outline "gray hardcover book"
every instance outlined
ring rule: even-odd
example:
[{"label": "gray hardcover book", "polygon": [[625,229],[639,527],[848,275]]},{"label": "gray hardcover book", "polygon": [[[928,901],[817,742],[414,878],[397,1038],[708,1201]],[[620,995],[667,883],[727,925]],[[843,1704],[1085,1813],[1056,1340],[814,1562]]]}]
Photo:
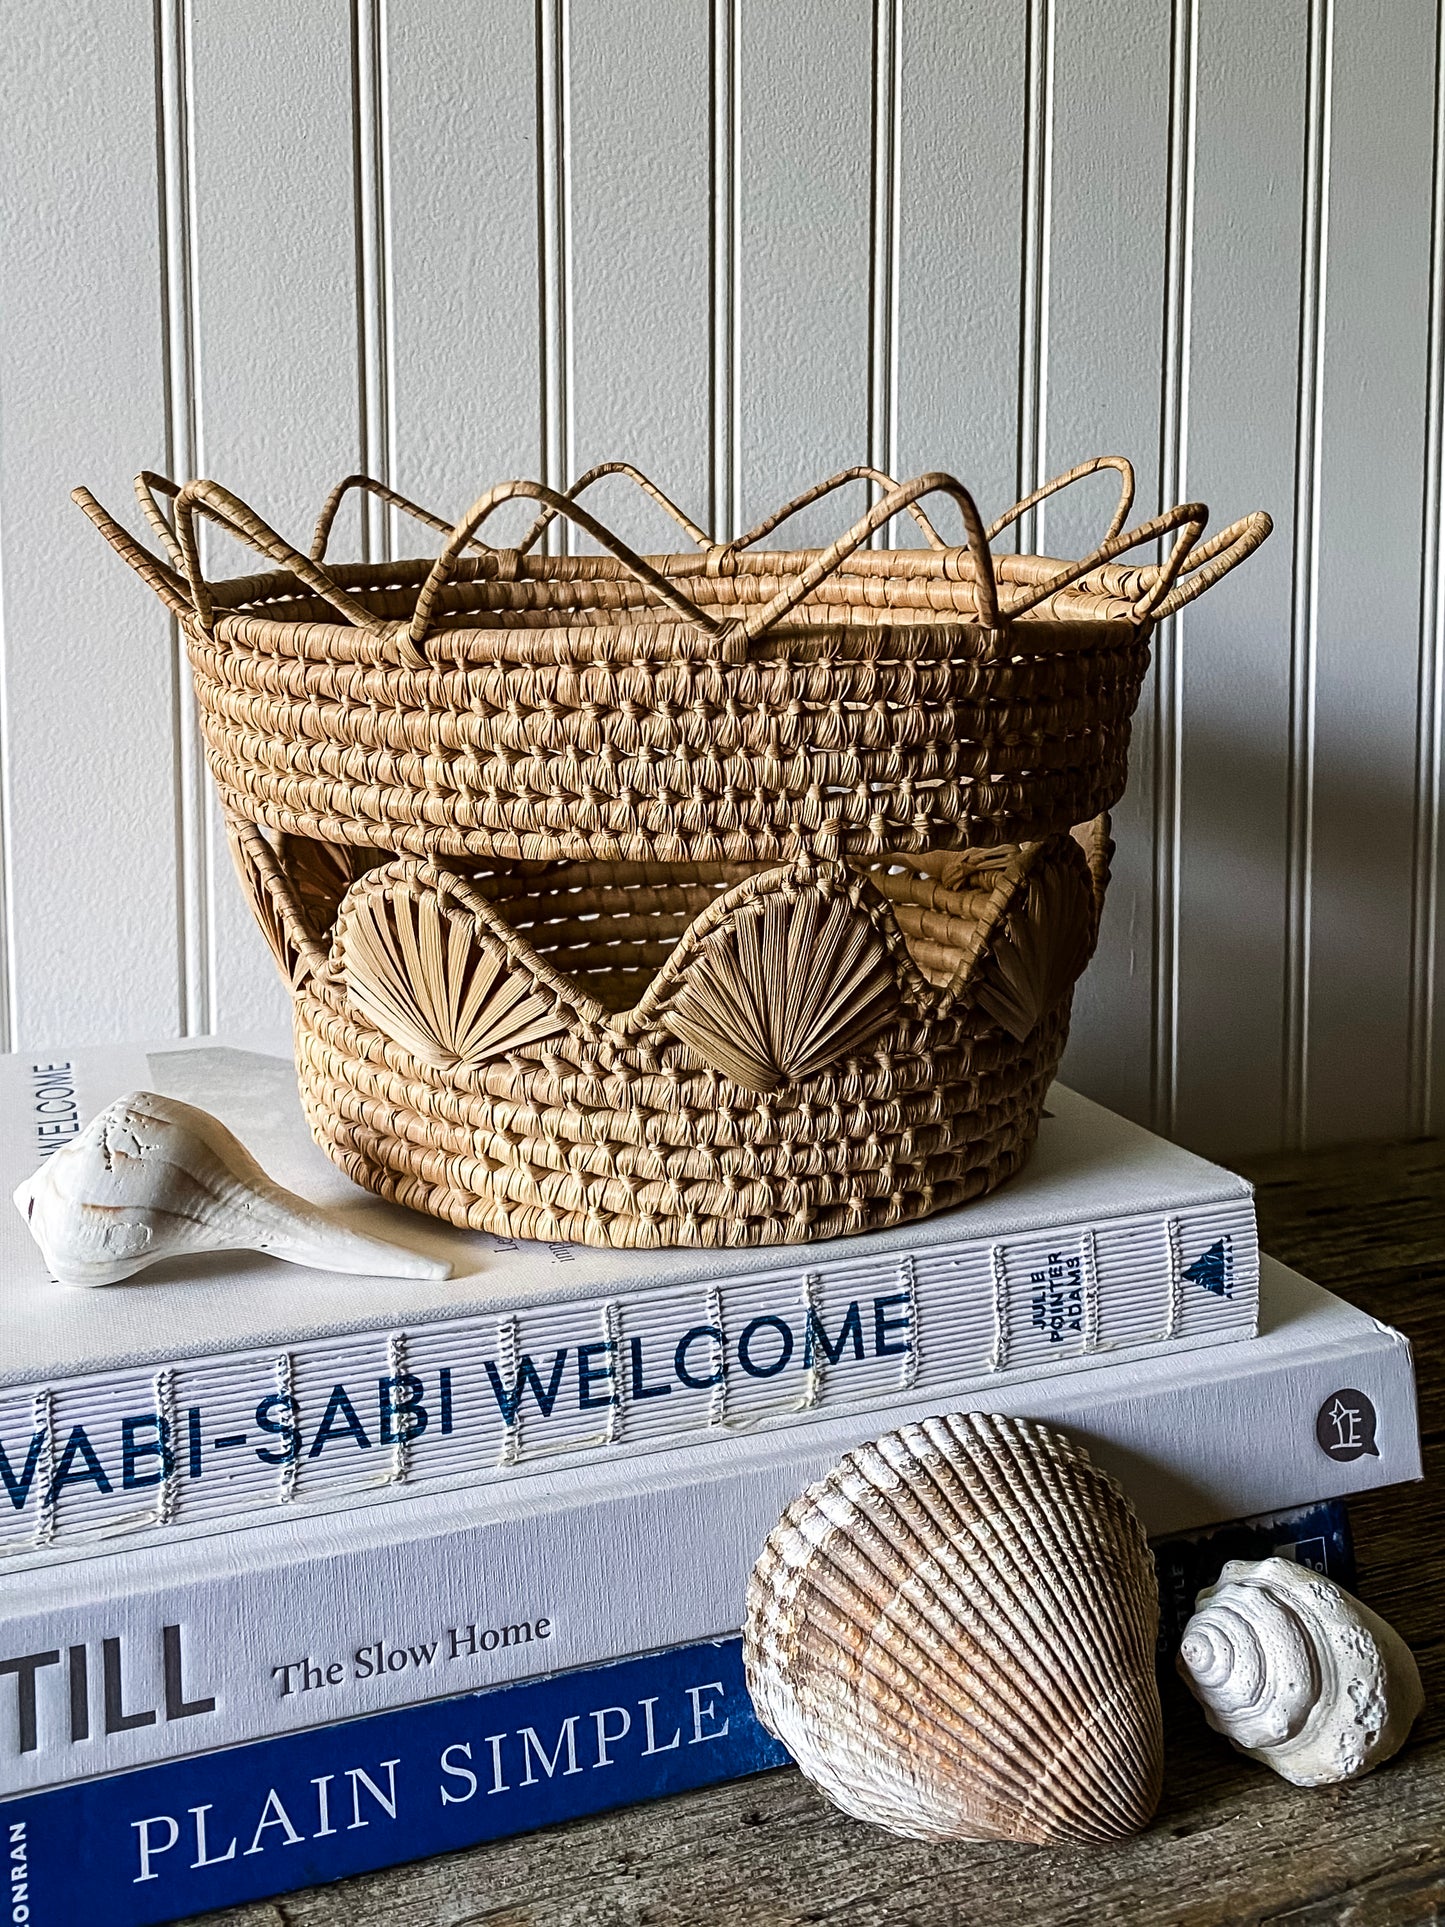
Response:
[{"label": "gray hardcover book", "polygon": [[1081,1372],[1002,1376],[965,1395],[900,1397],[889,1410],[830,1414],[784,1430],[712,1434],[690,1451],[659,1452],[605,1465],[562,1462],[523,1481],[421,1493],[407,1505],[354,1506],[308,1517],[277,1510],[253,1531],[191,1529],[172,1543],[111,1540],[61,1564],[39,1551],[7,1573],[0,1657],[0,1796],[635,1654],[728,1635],[741,1626],[747,1575],[783,1508],[845,1452],[890,1427],[953,1409],[991,1410],[1039,1419],[1065,1429],[1120,1481],[1153,1535],[1311,1504],[1421,1474],[1410,1349],[1398,1333],[1265,1259],[1260,1337],[1251,1345],[1166,1351]]}]

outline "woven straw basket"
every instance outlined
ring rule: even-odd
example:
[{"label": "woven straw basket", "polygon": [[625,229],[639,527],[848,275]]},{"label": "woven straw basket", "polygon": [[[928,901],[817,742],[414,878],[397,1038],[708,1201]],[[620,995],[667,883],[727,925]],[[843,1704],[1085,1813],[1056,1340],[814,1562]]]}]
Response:
[{"label": "woven straw basket", "polygon": [[[316,1139],[358,1183],[454,1222],[519,1235],[629,1246],[791,1243],[910,1220],[1001,1183],[1026,1157],[1065,1038],[1072,985],[1093,951],[1110,849],[1104,812],[1118,796],[1151,630],[1256,548],[1270,523],[1256,514],[1202,544],[1206,510],[1187,504],[1121,534],[1133,493],[1128,463],[1105,457],[1056,480],[986,530],[966,489],[942,474],[899,486],[865,469],[832,478],[731,544],[717,544],[633,469],[607,464],[563,495],[529,482],[493,488],[454,527],[361,476],[332,491],[305,557],[218,484],[141,476],[136,492],[167,556],[147,553],[82,489],[75,499],[181,621],[195,676],[204,736],[243,882],[293,993],[301,1092]],[[990,540],[1037,501],[1100,467],[1119,471],[1122,494],[1101,546],[1081,563],[990,553]],[[340,565],[325,561],[333,518],[349,488],[365,488],[446,533],[437,560]],[[604,473],[628,475],[687,530],[692,552],[639,557],[577,500]],[[794,510],[863,475],[886,492],[830,549],[776,553],[757,546]],[[199,511],[279,565],[271,574],[212,584],[202,574],[194,519]],[[542,510],[515,549],[486,548],[478,533],[496,506],[531,497]],[[536,553],[546,523],[563,514],[608,552],[564,559]],[[923,547],[872,551],[864,542],[903,509],[915,516]],[[933,492],[954,499],[967,540],[949,547],[920,505]],[[1172,534],[1164,562],[1127,568],[1116,557]]]}]

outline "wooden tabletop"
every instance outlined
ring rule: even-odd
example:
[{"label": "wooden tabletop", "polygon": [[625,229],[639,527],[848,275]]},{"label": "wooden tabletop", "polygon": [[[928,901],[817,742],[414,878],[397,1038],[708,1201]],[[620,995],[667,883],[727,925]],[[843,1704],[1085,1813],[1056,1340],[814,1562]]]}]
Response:
[{"label": "wooden tabletop", "polygon": [[1361,1595],[1407,1638],[1420,1661],[1428,1706],[1411,1740],[1395,1761],[1348,1788],[1301,1791],[1231,1751],[1179,1688],[1166,1701],[1166,1781],[1160,1810],[1146,1834],[1102,1851],[959,1845],[930,1848],[847,1820],[790,1769],[204,1917],[204,1927],[694,1927],[789,1927],[806,1922],[863,1927],[1079,1927],[1122,1921],[1160,1927],[1327,1927],[1445,1921],[1445,1142],[1357,1148],[1254,1164],[1262,1240],[1272,1253],[1407,1333],[1416,1349],[1427,1479],[1352,1504]]}]

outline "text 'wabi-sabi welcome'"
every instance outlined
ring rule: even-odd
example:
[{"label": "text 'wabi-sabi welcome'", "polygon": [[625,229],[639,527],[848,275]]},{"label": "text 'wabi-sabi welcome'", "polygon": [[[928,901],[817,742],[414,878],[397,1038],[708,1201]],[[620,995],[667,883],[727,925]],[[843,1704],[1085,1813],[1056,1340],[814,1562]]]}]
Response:
[{"label": "text 'wabi-sabi welcome'", "polygon": [[313,1426],[306,1423],[293,1391],[269,1391],[254,1405],[254,1430],[212,1435],[201,1405],[189,1405],[173,1419],[155,1409],[125,1415],[105,1427],[76,1423],[55,1440],[46,1471],[47,1432],[37,1427],[26,1442],[0,1440],[0,1479],[15,1512],[33,1504],[52,1506],[68,1488],[131,1493],[179,1476],[196,1481],[232,1455],[250,1453],[267,1466],[283,1466],[348,1451],[394,1448],[434,1430],[447,1437],[457,1431],[462,1394],[475,1390],[509,1429],[531,1413],[541,1419],[670,1397],[675,1392],[710,1392],[735,1372],[755,1381],[775,1378],[795,1364],[810,1370],[854,1360],[906,1357],[910,1348],[913,1317],[911,1293],[897,1292],[849,1302],[834,1330],[815,1308],[791,1318],[771,1312],[750,1319],[731,1342],[718,1324],[694,1324],[670,1348],[635,1336],[621,1345],[610,1339],[519,1355],[512,1369],[487,1359],[473,1385],[452,1366],[427,1374],[403,1370],[368,1381],[334,1382]]}]

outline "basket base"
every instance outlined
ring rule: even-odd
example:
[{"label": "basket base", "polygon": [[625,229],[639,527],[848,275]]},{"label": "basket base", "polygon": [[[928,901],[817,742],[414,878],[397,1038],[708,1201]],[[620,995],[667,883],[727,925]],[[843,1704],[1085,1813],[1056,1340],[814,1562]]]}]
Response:
[{"label": "basket base", "polygon": [[582,1111],[554,1076],[530,1066],[517,1089],[516,1066],[497,1066],[493,1088],[459,1088],[405,1058],[342,1012],[303,992],[296,1003],[297,1064],[303,1105],[314,1140],[352,1181],[394,1202],[465,1228],[510,1237],[628,1249],[794,1245],[910,1223],[993,1190],[1020,1169],[1033,1146],[1046,1092],[1068,1036],[1068,999],[1041,1020],[1025,1044],[999,1049],[980,1037],[936,1056],[930,1077],[903,1089],[881,1075],[836,1078],[831,1096],[813,1091],[791,1108],[785,1091],[765,1099],[715,1079],[701,1142],[696,1103],[640,1110],[621,1131],[618,1115]]}]

